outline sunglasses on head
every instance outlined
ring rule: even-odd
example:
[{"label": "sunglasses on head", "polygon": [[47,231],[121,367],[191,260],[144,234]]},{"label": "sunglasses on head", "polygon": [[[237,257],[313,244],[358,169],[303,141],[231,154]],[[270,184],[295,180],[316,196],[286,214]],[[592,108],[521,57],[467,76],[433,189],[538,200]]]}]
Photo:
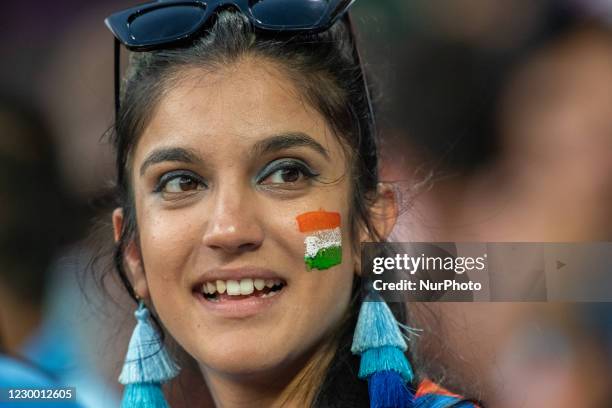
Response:
[{"label": "sunglasses on head", "polygon": [[133,51],[145,51],[165,47],[169,45],[188,40],[198,34],[201,29],[206,27],[220,11],[233,8],[246,16],[254,27],[261,30],[276,31],[296,31],[317,32],[326,30],[346,13],[355,0],[195,0],[191,1],[177,0],[158,0],[134,7],[115,13],[105,19],[105,23],[120,43]]},{"label": "sunglasses on head", "polygon": [[[245,15],[255,29],[264,31],[294,33],[318,33],[328,29],[342,18],[346,18],[353,45],[353,52],[356,63],[362,68],[362,74],[369,111],[370,126],[375,129],[373,110],[369,93],[358,50],[355,43],[353,30],[348,11],[356,0],[194,0],[190,1],[180,0],[157,0],[117,12],[105,19],[105,23],[115,37],[115,107],[117,117],[120,110],[120,44],[132,51],[147,51],[174,47],[203,35],[205,29],[213,23],[216,16],[223,10],[234,9]],[[370,147],[367,156],[376,155],[376,147]]]},{"label": "sunglasses on head", "polygon": [[[327,30],[338,20],[346,15],[350,27],[347,11],[356,0],[194,0],[190,1],[180,0],[157,0],[114,13],[105,19],[105,23],[115,37],[114,55],[115,59],[115,110],[118,115],[120,106],[120,44],[132,51],[148,51],[176,46],[202,34],[202,30],[212,23],[219,12],[228,9],[235,9],[245,15],[256,29],[268,31],[285,32],[319,32]],[[359,59],[356,47],[354,56]]]}]

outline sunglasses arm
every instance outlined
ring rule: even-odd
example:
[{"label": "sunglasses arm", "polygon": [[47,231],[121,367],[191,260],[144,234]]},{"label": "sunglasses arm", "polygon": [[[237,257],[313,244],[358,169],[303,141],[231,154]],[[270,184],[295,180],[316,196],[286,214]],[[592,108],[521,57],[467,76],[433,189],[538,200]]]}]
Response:
[{"label": "sunglasses arm", "polygon": [[359,48],[356,43],[356,33],[352,19],[348,13],[346,15],[347,24],[349,29],[350,36],[352,40],[353,46],[353,51],[354,57],[356,62],[360,68],[362,77],[362,82],[364,86],[364,91],[367,99],[368,107],[370,118],[370,122],[372,126],[374,131],[376,130],[376,125],[370,90],[366,75],[365,69]]},{"label": "sunglasses arm", "polygon": [[114,36],[114,82],[115,114],[115,121],[119,120],[118,119],[120,106],[120,81],[121,83],[120,74],[120,47],[121,45],[118,39]]}]

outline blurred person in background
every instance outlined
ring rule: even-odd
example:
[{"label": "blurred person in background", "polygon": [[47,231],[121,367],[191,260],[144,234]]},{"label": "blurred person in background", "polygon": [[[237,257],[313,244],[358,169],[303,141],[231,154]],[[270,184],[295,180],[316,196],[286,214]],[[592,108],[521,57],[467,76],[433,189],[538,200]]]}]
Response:
[{"label": "blurred person in background", "polygon": [[[41,401],[37,401],[22,399],[18,397],[21,390],[26,389],[51,390],[51,392],[63,388],[64,384],[58,383],[53,377],[39,368],[24,360],[14,356],[8,355],[6,350],[0,344],[0,389],[2,389],[2,396],[0,401],[0,405],[4,408],[34,408],[40,405]],[[57,401],[52,402],[48,400],[44,402],[45,407],[52,408],[80,408],[79,404],[73,400]],[[11,401],[14,396],[16,398]]]},{"label": "blurred person in background", "polygon": [[[610,37],[611,31],[609,20],[586,17],[571,2],[516,2],[500,4],[491,0],[448,0],[424,5],[417,1],[412,5],[429,25],[416,31],[418,39],[410,38],[409,47],[396,59],[401,80],[389,90],[395,103],[389,108],[386,171],[395,179],[419,181],[414,172],[433,176],[416,202],[405,214],[394,234],[395,240],[411,239],[417,234],[420,239],[446,240],[531,241],[606,240],[611,238],[612,225],[607,215],[612,199],[611,113],[612,109]],[[591,2],[575,2],[582,7]],[[478,9],[475,14],[464,12]]]},{"label": "blurred person in background", "polygon": [[[609,240],[612,227],[608,213],[612,205],[612,108],[610,28],[600,20],[586,19],[574,5],[584,6],[588,2],[500,2],[481,0],[430,2],[421,9],[426,42],[436,46],[406,48],[396,87],[391,132],[400,139],[390,142],[387,171],[410,185],[431,176],[420,193],[402,189],[411,199],[392,236],[396,241],[560,241]],[[611,365],[610,358],[592,358],[604,355],[610,344],[597,330],[576,330],[588,316],[578,305],[564,305],[565,314],[548,313],[548,305],[492,304],[446,304],[426,304],[431,314],[439,317],[439,337],[450,340],[450,347],[434,340],[423,354],[458,368],[485,400],[503,407],[578,406],[601,408],[610,405],[609,384],[599,380]],[[530,344],[546,344],[545,330],[533,332],[529,341],[510,341],[519,336],[535,315],[545,327],[556,327],[555,315],[567,319],[567,327],[555,332],[568,349],[538,349],[542,360],[564,358],[563,350],[574,356],[564,367],[564,374],[555,376],[555,364],[542,364],[539,371],[521,357]],[[420,2],[411,2],[411,7],[417,8]],[[609,309],[602,308],[599,313],[610,313]],[[577,337],[591,341],[572,341]]]},{"label": "blurred person in background", "polygon": [[[499,112],[500,158],[474,179],[470,188],[466,190],[460,216],[477,240],[558,242],[563,241],[609,241],[612,237],[612,223],[609,216],[612,201],[612,28],[599,20],[585,19],[569,26],[533,53],[510,77],[503,92]],[[607,407],[612,397],[609,369],[612,365],[610,337],[601,335],[612,326],[609,320],[600,320],[598,329],[585,323],[594,320],[591,313],[612,314],[609,306],[566,305],[555,307],[544,305],[516,308],[506,336],[500,336],[497,345],[496,396],[501,407],[523,406],[527,408],[553,405],[557,407]],[[524,390],[521,394],[515,393],[516,388]]]},{"label": "blurred person in background", "polygon": [[500,153],[500,142],[497,136],[497,114],[506,83],[512,71],[530,51],[559,26],[565,24],[566,16],[559,5],[553,6],[547,1],[536,2],[525,0],[502,2],[491,0],[445,0],[434,2],[418,0],[404,6],[406,14],[412,12],[413,28],[401,38],[408,45],[400,44],[404,52],[389,57],[397,64],[396,83],[386,85],[385,89],[390,96],[387,115],[389,125],[384,134],[389,150],[386,162],[386,171],[396,180],[405,180],[410,185],[421,183],[420,190],[408,192],[410,200],[412,194],[418,195],[418,199],[408,208],[394,232],[394,238],[399,241],[413,238],[443,241],[475,239],[474,223],[462,214],[466,193],[471,187],[474,178],[487,173],[486,167],[497,161]]},{"label": "blurred person in background", "polygon": [[612,28],[594,20],[578,22],[532,55],[510,78],[503,93],[499,119],[501,146],[500,158],[474,180],[472,187],[466,191],[461,218],[476,230],[475,237],[491,240],[552,241],[567,241],[612,240],[612,221],[609,216],[612,200]]},{"label": "blurred person in background", "polygon": [[[2,97],[0,101],[0,223],[0,328],[5,354],[18,356],[48,375],[49,382],[77,388],[77,399],[91,407],[102,406],[112,400],[112,392],[107,393],[97,379],[80,341],[78,325],[66,318],[64,305],[80,293],[62,293],[54,283],[63,271],[56,258],[75,239],[79,216],[65,190],[59,171],[54,140],[45,120],[35,108],[14,98]],[[8,375],[8,367],[2,367],[3,375]],[[96,397],[105,396],[103,401],[96,402]],[[58,296],[63,297],[62,303],[57,301]],[[37,384],[14,384],[24,386]]]},{"label": "blurred person in background", "polygon": [[70,232],[70,221],[66,216],[67,200],[64,194],[56,165],[53,141],[46,125],[36,112],[13,99],[0,98],[0,179],[2,183],[0,189],[0,230],[1,254],[0,283],[1,321],[5,337],[3,342],[8,352],[17,353],[43,322],[43,308],[45,297],[45,289],[49,281],[49,268],[61,245],[65,244]]},{"label": "blurred person in background", "polygon": [[490,399],[492,406],[502,408],[537,408],[544,407],[567,408],[579,407],[592,408],[608,408],[612,399],[612,378],[609,374],[612,361],[612,348],[611,323],[612,307],[607,303],[580,304],[552,303],[535,305],[526,303],[517,305],[505,321],[505,328],[500,331],[499,338],[494,340],[499,344],[495,368],[490,372],[497,389]]}]

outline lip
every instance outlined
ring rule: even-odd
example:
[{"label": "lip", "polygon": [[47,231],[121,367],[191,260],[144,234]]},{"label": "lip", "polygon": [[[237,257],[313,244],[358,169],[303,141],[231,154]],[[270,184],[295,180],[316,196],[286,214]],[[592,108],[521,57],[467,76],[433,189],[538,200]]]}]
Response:
[{"label": "lip", "polygon": [[[238,319],[251,317],[264,312],[277,303],[283,297],[288,287],[287,279],[279,274],[269,269],[253,267],[213,269],[204,272],[192,285],[192,291],[193,295],[201,305],[205,308],[207,312],[223,318]],[[260,297],[251,297],[233,300],[227,300],[220,302],[213,302],[205,299],[201,291],[202,285],[206,282],[214,282],[217,280],[240,280],[245,278],[262,279],[280,279],[285,283],[284,287],[276,295],[264,298]]]},{"label": "lip", "polygon": [[202,293],[194,292],[193,294],[201,305],[205,308],[207,312],[223,318],[232,319],[242,319],[254,316],[263,313],[279,302],[287,288],[286,286],[274,296],[262,298],[260,297],[250,297],[242,299],[224,301],[216,303],[205,299]]}]

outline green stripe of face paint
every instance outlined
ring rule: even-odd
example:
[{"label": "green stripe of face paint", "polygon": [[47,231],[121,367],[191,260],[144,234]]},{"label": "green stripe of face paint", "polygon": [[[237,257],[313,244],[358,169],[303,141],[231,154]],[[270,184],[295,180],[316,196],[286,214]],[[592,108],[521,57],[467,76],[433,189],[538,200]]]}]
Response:
[{"label": "green stripe of face paint", "polygon": [[305,257],[305,262],[309,269],[317,269],[322,270],[327,269],[333,266],[340,264],[342,259],[342,248],[338,246],[339,247],[332,247],[324,248],[318,251],[315,257]]}]

